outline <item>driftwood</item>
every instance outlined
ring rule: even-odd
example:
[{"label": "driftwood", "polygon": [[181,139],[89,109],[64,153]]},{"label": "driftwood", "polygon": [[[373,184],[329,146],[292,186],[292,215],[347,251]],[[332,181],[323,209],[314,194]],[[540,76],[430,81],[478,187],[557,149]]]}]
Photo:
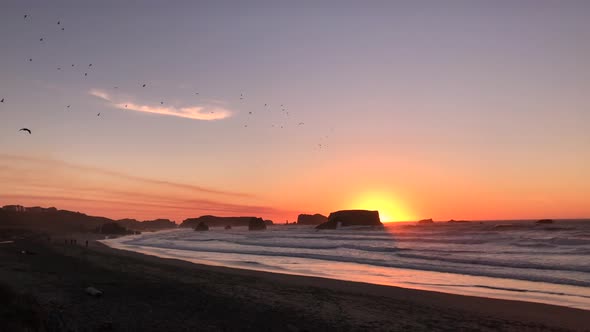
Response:
[{"label": "driftwood", "polygon": [[102,296],[103,292],[93,287],[87,287],[85,290],[85,292],[89,295],[94,297],[98,297]]}]

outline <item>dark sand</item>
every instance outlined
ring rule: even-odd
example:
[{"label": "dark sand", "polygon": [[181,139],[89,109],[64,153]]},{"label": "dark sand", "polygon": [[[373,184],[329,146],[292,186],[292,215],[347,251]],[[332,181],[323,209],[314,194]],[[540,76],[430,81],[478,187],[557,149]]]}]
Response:
[{"label": "dark sand", "polygon": [[[64,245],[64,238],[53,238],[49,244],[46,237],[29,237],[0,245],[0,331],[233,331],[240,330],[263,331],[348,331],[359,330],[382,331],[590,331],[590,311],[540,304],[472,297],[318,278],[287,275],[200,265],[112,249],[90,239],[89,249],[84,247],[85,239],[79,236],[77,245]],[[101,298],[95,298],[85,294],[84,288],[93,286],[105,292]],[[35,254],[21,254],[22,249]]]}]

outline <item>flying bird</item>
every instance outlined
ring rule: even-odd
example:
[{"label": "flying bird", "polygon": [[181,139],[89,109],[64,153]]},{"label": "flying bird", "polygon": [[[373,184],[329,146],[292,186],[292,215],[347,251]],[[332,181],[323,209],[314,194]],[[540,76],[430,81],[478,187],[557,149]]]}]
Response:
[{"label": "flying bird", "polygon": [[76,65],[73,64],[70,66],[74,67]]},{"label": "flying bird", "polygon": [[66,29],[62,27],[61,30],[64,31]]},{"label": "flying bird", "polygon": [[88,74],[89,73],[85,73],[84,76],[87,76]]},{"label": "flying bird", "polygon": [[58,67],[57,70],[61,70],[61,67]]},{"label": "flying bird", "polygon": [[0,101],[2,103],[4,103],[4,99],[3,97]]},{"label": "flying bird", "polygon": [[159,103],[162,105],[165,103],[162,101]]},{"label": "flying bird", "polygon": [[24,16],[24,20],[26,20],[28,16],[26,13]]},{"label": "flying bird", "polygon": [[60,25],[60,21],[57,21],[57,25]]},{"label": "flying bird", "polygon": [[30,134],[31,134],[31,130],[27,128],[22,128],[18,130],[21,131],[25,131],[29,133]]},{"label": "flying bird", "polygon": [[142,87],[146,87],[146,84],[143,84]]},{"label": "flying bird", "polygon": [[67,105],[68,110],[69,109],[71,105]]},{"label": "flying bird", "polygon": [[97,116],[100,116],[101,113],[98,113]]},{"label": "flying bird", "polygon": [[305,125],[303,124],[305,123],[302,122],[298,123],[298,125]]},{"label": "flying bird", "polygon": [[32,58],[29,58],[29,62],[32,62]]},{"label": "flying bird", "polygon": [[92,67],[92,64],[87,65],[90,67]]},{"label": "flying bird", "polygon": [[45,38],[40,38],[40,41],[43,41],[44,39]]}]

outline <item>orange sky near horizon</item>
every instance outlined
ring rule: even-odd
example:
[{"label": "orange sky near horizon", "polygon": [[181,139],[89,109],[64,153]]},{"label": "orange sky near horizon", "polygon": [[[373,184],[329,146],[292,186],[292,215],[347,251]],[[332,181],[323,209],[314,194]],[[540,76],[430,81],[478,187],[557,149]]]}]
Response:
[{"label": "orange sky near horizon", "polygon": [[[287,183],[270,188],[251,188],[256,190],[237,192],[129,174],[50,159],[5,155],[0,155],[0,180],[4,184],[0,190],[0,205],[17,204],[28,206],[49,206],[117,219],[134,218],[141,220],[167,218],[180,222],[186,218],[209,214],[224,216],[251,215],[273,220],[278,223],[296,220],[298,213],[321,213],[326,215],[333,211],[345,209],[363,209],[378,210],[383,222],[418,220],[424,218],[439,220],[459,219],[476,220],[562,218],[582,218],[590,215],[583,195],[572,187],[566,193],[565,188],[552,195],[540,192],[538,188],[510,188],[509,184],[486,188],[483,183],[471,182],[476,179],[463,178],[463,184],[446,172],[425,167],[405,168],[404,177],[390,183],[370,181],[370,175],[353,177],[343,168],[333,170],[316,168]],[[435,181],[440,185],[432,188],[428,184]],[[513,196],[506,195],[504,190],[510,190]],[[346,183],[339,180],[346,178],[352,179]]]}]

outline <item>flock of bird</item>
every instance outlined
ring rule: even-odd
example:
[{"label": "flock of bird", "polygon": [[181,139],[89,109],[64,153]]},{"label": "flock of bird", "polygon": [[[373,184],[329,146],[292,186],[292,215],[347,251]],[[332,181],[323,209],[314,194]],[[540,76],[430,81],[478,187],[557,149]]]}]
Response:
[{"label": "flock of bird", "polygon": [[[286,107],[281,103],[280,108],[281,112],[286,119],[289,119],[290,114]],[[249,110],[248,115],[248,120],[244,125],[244,127],[248,127],[249,122],[255,112]],[[87,69],[84,73],[84,77],[88,77],[88,70],[93,69],[93,64],[89,62]],[[65,28],[62,24],[62,20],[57,20],[56,23],[59,27],[61,31],[65,31]],[[18,130],[32,135],[32,130],[25,127]],[[279,127],[285,129],[286,123],[281,124],[272,124],[272,128]],[[31,21],[31,16],[28,14],[24,14],[23,18],[25,22]],[[244,93],[240,93],[239,99],[242,103],[246,98]],[[148,83],[141,83],[138,85],[142,88],[148,87]],[[264,109],[270,111],[269,103],[264,103]],[[40,37],[38,42],[45,42],[45,37]],[[298,122],[296,126],[302,126],[306,124],[303,122]],[[5,99],[4,97],[0,99],[0,103],[5,103]],[[326,145],[324,144],[317,144],[320,149]],[[102,113],[98,112],[95,116],[100,117]],[[28,58],[28,62],[33,62],[33,58]],[[62,71],[62,67],[57,67],[57,71]],[[76,64],[72,63],[70,67],[76,67]],[[67,105],[66,109],[70,109],[72,105]],[[160,105],[164,105],[164,101],[160,101]],[[118,89],[118,86],[114,86],[113,89]],[[195,92],[195,95],[199,95],[199,92]],[[128,105],[126,103],[125,107],[126,109]],[[215,113],[212,110],[211,113]],[[328,136],[323,137],[327,138]]]}]

